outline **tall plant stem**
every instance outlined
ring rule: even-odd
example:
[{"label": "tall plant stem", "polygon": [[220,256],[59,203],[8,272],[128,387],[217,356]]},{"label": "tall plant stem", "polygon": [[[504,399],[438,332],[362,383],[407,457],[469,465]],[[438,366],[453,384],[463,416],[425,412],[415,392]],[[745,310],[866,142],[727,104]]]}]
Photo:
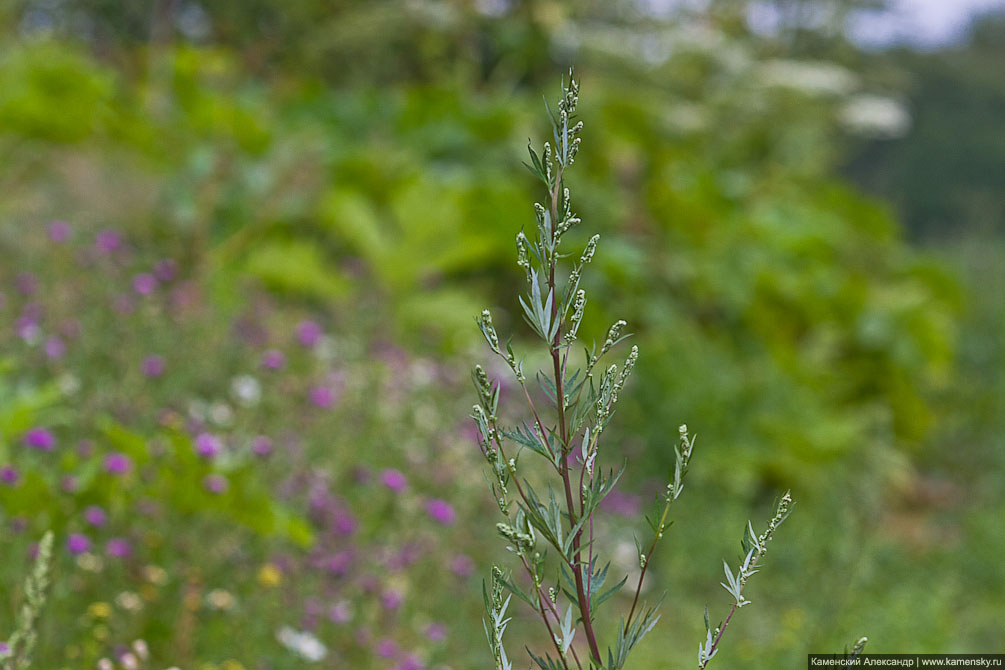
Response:
[{"label": "tall plant stem", "polygon": [[[556,331],[551,349],[555,379],[556,397],[561,454],[561,463],[560,472],[563,482],[570,525],[574,527],[577,522],[575,506],[568,463],[569,439],[565,413],[565,391],[564,368],[560,351],[562,329],[560,324]],[[578,602],[584,629],[593,659],[599,664],[603,664],[592,623],[589,599],[584,588],[583,567],[580,561],[580,538],[583,531],[579,530],[572,539],[573,557],[573,570]],[[558,206],[562,181],[562,174],[560,170],[556,176],[550,199],[552,222],[558,222]],[[557,255],[553,253],[550,259],[548,286],[553,296],[557,295],[555,275],[557,260]],[[552,300],[551,320],[553,324],[558,318],[558,300]],[[552,235],[557,234],[554,227]]]},{"label": "tall plant stem", "polygon": [[[654,537],[641,570],[631,609],[625,623],[624,629],[628,630],[638,603],[643,583],[648,566],[651,562],[652,556],[663,531],[658,531]],[[668,501],[664,507],[658,528],[662,529],[665,524],[669,509],[670,504]]]}]

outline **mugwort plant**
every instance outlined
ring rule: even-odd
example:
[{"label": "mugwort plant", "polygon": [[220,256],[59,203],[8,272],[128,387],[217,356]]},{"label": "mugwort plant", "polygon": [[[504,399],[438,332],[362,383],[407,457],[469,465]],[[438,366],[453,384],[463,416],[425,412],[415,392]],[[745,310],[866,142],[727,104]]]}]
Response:
[{"label": "mugwort plant", "polygon": [[46,600],[49,583],[49,574],[52,560],[53,536],[52,532],[47,532],[39,543],[33,569],[25,580],[24,587],[24,600],[17,621],[17,627],[6,642],[0,642],[0,670],[22,670],[30,667],[37,637],[37,623]]},{"label": "mugwort plant", "polygon": [[[543,395],[531,391],[523,360],[498,335],[489,309],[476,320],[491,351],[503,360],[514,376],[530,417],[518,425],[503,425],[499,417],[500,384],[479,365],[472,371],[479,402],[472,407],[480,448],[489,465],[489,488],[504,519],[496,527],[532,584],[528,592],[502,567],[493,565],[490,585],[483,587],[486,611],[485,630],[497,670],[513,668],[503,644],[513,595],[535,611],[553,647],[540,654],[527,650],[541,670],[619,670],[625,667],[629,653],[658,622],[660,602],[639,604],[647,569],[667,527],[670,508],[681,494],[696,440],[682,424],[674,446],[675,466],[665,491],[647,519],[653,537],[645,546],[636,541],[640,571],[629,610],[618,622],[614,642],[603,653],[597,632],[598,610],[627,584],[627,576],[609,586],[610,562],[602,562],[603,548],[593,520],[599,505],[613,490],[625,470],[603,472],[597,462],[603,436],[640,354],[634,345],[620,365],[602,363],[628,336],[623,319],[612,324],[601,346],[585,347],[584,366],[571,370],[570,359],[588,301],[580,279],[596,253],[600,236],[593,235],[577,258],[561,248],[564,235],[579,223],[565,179],[578,154],[583,123],[575,118],[579,87],[571,72],[568,84],[564,83],[556,114],[549,109],[554,143],[546,141],[540,154],[529,146],[530,170],[546,189],[545,203],[535,203],[536,225],[532,238],[521,231],[516,236],[517,264],[523,271],[530,291],[519,299],[525,321],[544,343],[550,366],[533,376]],[[735,571],[726,563],[723,585],[734,601],[724,621],[713,627],[705,611],[706,639],[698,650],[698,668],[705,668],[717,652],[724,633],[736,611],[750,602],[742,594],[748,579],[757,572],[768,545],[793,504],[789,493],[783,494],[765,531],[757,535],[749,521],[742,538],[744,557]],[[544,459],[547,485],[535,487],[523,471],[523,449]]]}]

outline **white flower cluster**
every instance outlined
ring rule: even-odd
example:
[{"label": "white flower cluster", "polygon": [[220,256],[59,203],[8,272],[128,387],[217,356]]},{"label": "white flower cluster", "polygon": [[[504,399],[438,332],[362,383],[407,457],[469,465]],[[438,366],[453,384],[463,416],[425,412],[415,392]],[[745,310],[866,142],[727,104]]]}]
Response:
[{"label": "white flower cluster", "polygon": [[320,640],[310,633],[297,631],[288,626],[283,626],[276,634],[277,640],[287,648],[306,660],[314,662],[323,660],[328,654],[327,648]]}]

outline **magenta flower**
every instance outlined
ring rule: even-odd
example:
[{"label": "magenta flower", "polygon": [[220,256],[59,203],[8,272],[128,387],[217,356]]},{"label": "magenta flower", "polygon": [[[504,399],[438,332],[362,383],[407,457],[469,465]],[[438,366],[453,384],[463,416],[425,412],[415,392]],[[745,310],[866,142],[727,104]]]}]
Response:
[{"label": "magenta flower", "polygon": [[134,290],[141,295],[149,295],[154,292],[157,286],[157,279],[154,275],[147,273],[142,273],[135,276],[132,283]]},{"label": "magenta flower", "polygon": [[334,404],[335,398],[335,394],[333,390],[326,386],[319,386],[311,389],[309,395],[311,403],[320,408],[324,409],[328,409]]},{"label": "magenta flower", "polygon": [[48,227],[48,236],[50,240],[55,243],[63,243],[68,240],[72,232],[71,226],[66,221],[52,221]]},{"label": "magenta flower", "polygon": [[209,433],[201,433],[195,438],[194,445],[196,453],[201,457],[208,460],[215,458],[222,450],[222,443],[216,436]]},{"label": "magenta flower", "polygon": [[150,378],[158,377],[163,374],[165,367],[164,359],[158,355],[152,355],[147,357],[142,361],[141,368],[144,375]]},{"label": "magenta flower", "polygon": [[271,454],[273,447],[273,442],[268,436],[258,436],[252,441],[251,450],[255,455],[264,458]]},{"label": "magenta flower", "polygon": [[395,589],[388,589],[381,594],[381,604],[383,608],[389,611],[397,610],[402,604],[404,600],[403,594],[399,591]]},{"label": "magenta flower", "polygon": [[229,487],[229,483],[226,478],[221,475],[215,474],[209,474],[203,480],[203,487],[209,492],[217,495],[225,493]]},{"label": "magenta flower", "polygon": [[447,628],[443,623],[437,622],[433,622],[428,625],[425,630],[425,634],[428,640],[432,642],[439,642],[445,640],[447,636]]},{"label": "magenta flower", "polygon": [[45,345],[45,351],[48,358],[53,359],[60,359],[65,355],[66,347],[62,339],[57,336],[52,336],[47,339]]},{"label": "magenta flower", "polygon": [[10,654],[10,645],[6,642],[0,642],[0,656],[5,656]]},{"label": "magenta flower", "polygon": [[26,315],[18,318],[15,322],[15,328],[19,337],[26,342],[32,345],[36,344],[39,340],[42,334],[41,329],[38,324],[38,318],[32,315]]},{"label": "magenta flower", "polygon": [[444,525],[452,525],[456,520],[456,515],[452,506],[444,500],[438,499],[430,499],[426,504],[426,510],[430,517],[436,521]]},{"label": "magenta flower", "polygon": [[261,359],[261,366],[266,369],[277,370],[285,367],[286,361],[286,357],[284,353],[278,350],[271,349],[264,352]]},{"label": "magenta flower", "polygon": [[121,245],[121,238],[117,232],[110,230],[99,231],[95,238],[95,246],[96,250],[102,253],[110,253],[118,249]]},{"label": "magenta flower", "polygon": [[452,560],[450,566],[451,571],[455,574],[462,577],[469,577],[475,572],[475,564],[472,558],[464,554],[457,554]]},{"label": "magenta flower", "polygon": [[398,646],[392,639],[384,638],[377,642],[375,651],[377,655],[383,658],[390,658],[396,655],[398,651]]},{"label": "magenta flower", "polygon": [[425,663],[417,656],[413,654],[409,654],[396,666],[395,670],[425,670]]},{"label": "magenta flower", "polygon": [[351,566],[353,557],[351,552],[347,551],[342,551],[327,557],[324,561],[323,567],[336,576],[341,576],[345,574]]},{"label": "magenta flower", "polygon": [[126,455],[120,452],[111,452],[105,456],[103,464],[106,472],[113,475],[119,475],[128,473],[131,469],[132,465],[131,459]]},{"label": "magenta flower", "polygon": [[26,446],[42,451],[52,451],[55,445],[55,437],[47,428],[36,427],[31,429],[25,434],[24,441]]},{"label": "magenta flower", "polygon": [[84,511],[84,518],[86,522],[92,526],[97,527],[104,526],[107,521],[107,516],[104,510],[98,506],[93,505],[88,507]]},{"label": "magenta flower", "polygon": [[75,556],[89,551],[91,547],[91,540],[85,535],[78,533],[72,533],[67,539],[66,546],[68,551]]},{"label": "magenta flower", "polygon": [[400,493],[407,488],[407,479],[403,473],[396,469],[389,468],[382,471],[380,475],[381,482],[387,487],[396,493]]},{"label": "magenta flower", "polygon": [[341,536],[349,536],[355,533],[358,526],[358,522],[354,515],[349,511],[343,510],[335,516],[332,525],[332,529],[335,534]]},{"label": "magenta flower", "polygon": [[168,282],[173,280],[177,274],[177,264],[175,260],[171,259],[164,259],[157,262],[154,267],[153,273],[157,279],[163,282]]},{"label": "magenta flower", "polygon": [[37,291],[38,285],[37,279],[33,274],[25,272],[17,275],[15,282],[18,291],[24,295],[29,295],[33,294]]},{"label": "magenta flower", "polygon": [[323,336],[323,331],[320,325],[310,320],[306,320],[299,323],[296,328],[296,336],[301,345],[310,348],[316,346]]},{"label": "magenta flower", "polygon": [[13,467],[8,465],[0,468],[0,482],[9,485],[15,485],[19,479],[19,472]]},{"label": "magenta flower", "polygon": [[642,506],[642,502],[638,496],[616,490],[612,490],[601,503],[601,508],[616,515],[631,518],[637,517],[641,512]]},{"label": "magenta flower", "polygon": [[129,556],[132,552],[132,547],[128,540],[121,538],[112,538],[106,543],[105,550],[108,556],[116,558],[124,558]]},{"label": "magenta flower", "polygon": [[349,622],[352,617],[352,608],[349,602],[344,600],[332,605],[329,611],[328,617],[333,623],[342,624]]},{"label": "magenta flower", "polygon": [[77,491],[78,487],[78,482],[75,476],[67,475],[61,478],[60,484],[63,491],[67,493],[73,493]]}]

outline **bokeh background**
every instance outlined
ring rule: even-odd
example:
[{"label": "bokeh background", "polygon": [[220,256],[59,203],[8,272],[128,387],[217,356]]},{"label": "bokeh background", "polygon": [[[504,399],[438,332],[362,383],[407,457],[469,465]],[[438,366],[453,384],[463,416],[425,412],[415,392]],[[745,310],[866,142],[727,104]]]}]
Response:
[{"label": "bokeh background", "polygon": [[[763,523],[777,494],[790,487],[797,501],[715,662],[723,667],[802,667],[807,652],[837,652],[864,634],[873,652],[1005,652],[1005,486],[1005,299],[1005,23],[1000,2],[846,0],[558,1],[544,0],[134,0],[2,0],[0,21],[0,638],[10,632],[35,543],[47,528],[58,534],[52,594],[39,632],[38,668],[92,668],[102,658],[132,668],[133,640],[146,641],[149,669],[486,668],[480,587],[492,561],[506,561],[470,426],[470,367],[489,358],[472,319],[486,305],[520,348],[530,334],[517,315],[514,233],[532,222],[535,181],[521,165],[527,140],[548,137],[541,95],[551,100],[571,62],[582,80],[583,150],[569,181],[584,222],[572,241],[604,235],[586,287],[592,298],[582,332],[601,338],[611,320],[624,317],[643,353],[601,459],[630,467],[602,522],[614,570],[635,572],[633,534],[645,535],[639,511],[663,488],[679,423],[700,435],[687,489],[653,568],[647,598],[668,591],[663,621],[634,654],[636,669],[688,666],[703,635],[702,609],[721,617],[730,601],[719,585],[722,558],[734,559],[747,518]],[[512,657],[541,640],[536,629],[514,622],[508,635]]]}]

